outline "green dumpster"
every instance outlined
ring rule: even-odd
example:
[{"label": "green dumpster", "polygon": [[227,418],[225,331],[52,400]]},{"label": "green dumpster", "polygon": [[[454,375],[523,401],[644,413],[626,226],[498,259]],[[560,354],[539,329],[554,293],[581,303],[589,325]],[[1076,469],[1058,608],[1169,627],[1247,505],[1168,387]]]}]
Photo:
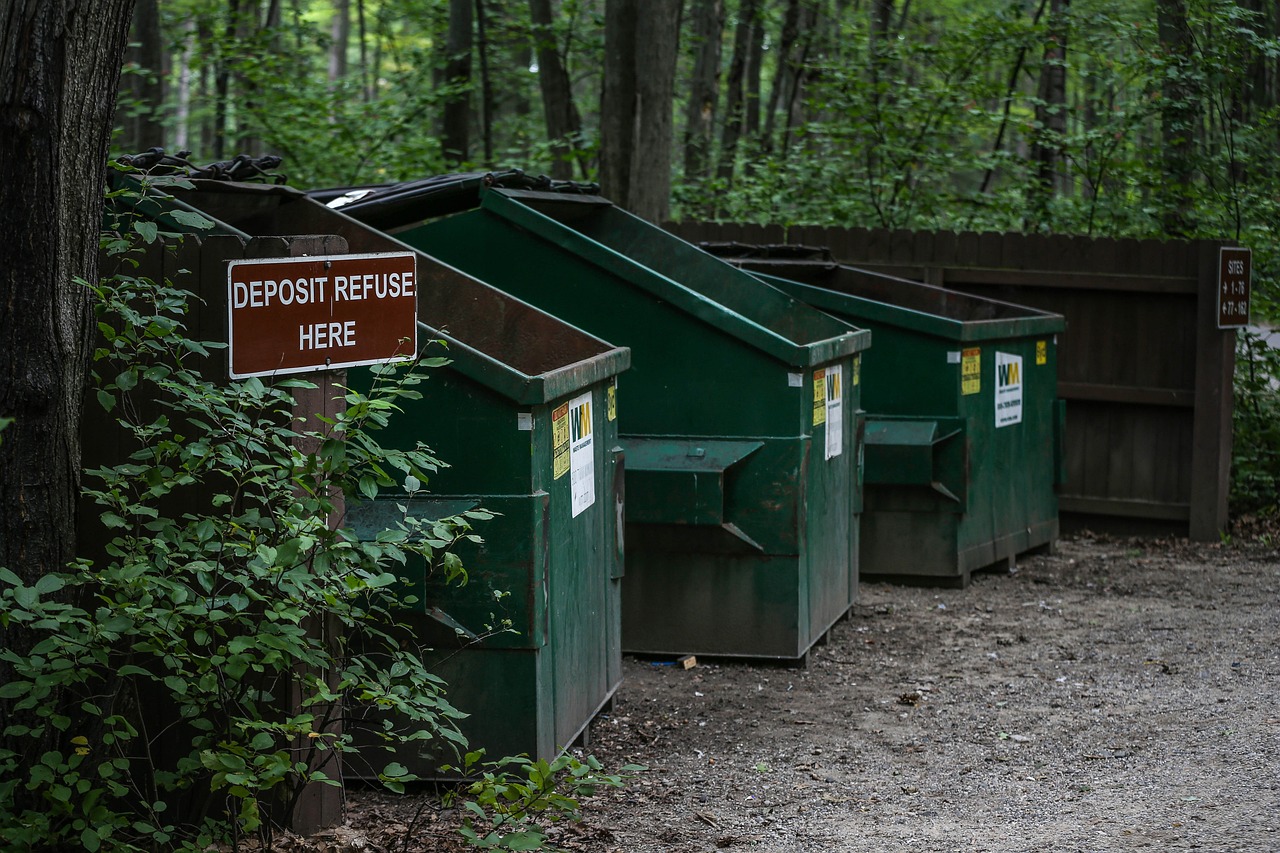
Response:
[{"label": "green dumpster", "polygon": [[[479,507],[501,514],[477,527],[485,542],[459,549],[470,577],[467,586],[442,586],[418,565],[415,585],[422,612],[409,615],[433,668],[448,684],[448,701],[471,715],[460,724],[472,747],[484,747],[490,757],[524,753],[548,760],[579,737],[596,713],[610,701],[621,680],[620,611],[622,484],[623,454],[617,435],[616,376],[629,366],[630,354],[419,252],[418,261],[420,339],[446,341],[449,366],[430,373],[419,401],[407,401],[383,442],[412,446],[422,439],[448,465],[429,482],[430,497],[405,500],[403,493],[349,507],[348,522],[361,535],[375,535],[405,503],[415,517],[443,517]],[[197,181],[195,190],[174,189],[179,203],[215,219],[220,232],[269,237],[297,232],[343,235],[351,252],[405,251],[407,246],[287,187]],[[442,755],[398,755],[396,759],[422,775],[433,775]],[[514,631],[494,633],[475,642],[467,636],[510,619]],[[368,383],[367,369],[350,368],[351,384]],[[348,762],[347,776],[367,775],[373,768]]]},{"label": "green dumpster", "polygon": [[860,432],[858,358],[871,336],[804,305],[596,196],[492,189],[481,193],[480,208],[397,233],[401,239],[583,329],[632,348],[633,367],[623,381],[628,401],[620,422],[627,459],[626,576],[623,587],[623,649],[630,652],[798,659],[849,609],[856,598]]},{"label": "green dumpster", "polygon": [[1018,554],[1053,545],[1058,535],[1056,484],[1061,483],[1064,405],[1056,393],[1056,335],[1066,327],[1062,316],[824,261],[799,259],[796,247],[767,248],[709,244],[705,247],[823,311],[872,330],[877,345],[865,358],[862,399],[867,410],[865,488],[861,562],[862,576],[898,576],[966,584],[973,569],[1012,565]]}]

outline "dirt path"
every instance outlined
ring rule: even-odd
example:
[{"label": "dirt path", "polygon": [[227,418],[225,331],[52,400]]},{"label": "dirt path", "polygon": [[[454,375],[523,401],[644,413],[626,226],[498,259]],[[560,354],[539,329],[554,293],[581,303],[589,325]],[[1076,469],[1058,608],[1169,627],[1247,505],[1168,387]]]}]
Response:
[{"label": "dirt path", "polygon": [[1280,558],[1274,550],[1083,538],[1063,542],[1057,555],[1027,559],[1012,576],[978,576],[964,592],[865,584],[853,616],[837,625],[804,670],[705,662],[689,670],[629,659],[613,713],[594,724],[591,751],[612,767],[635,760],[651,768],[623,791],[604,794],[589,804],[587,825],[556,835],[564,846],[595,851],[705,851],[739,846],[761,851],[1079,851],[1146,850],[1280,851]]}]

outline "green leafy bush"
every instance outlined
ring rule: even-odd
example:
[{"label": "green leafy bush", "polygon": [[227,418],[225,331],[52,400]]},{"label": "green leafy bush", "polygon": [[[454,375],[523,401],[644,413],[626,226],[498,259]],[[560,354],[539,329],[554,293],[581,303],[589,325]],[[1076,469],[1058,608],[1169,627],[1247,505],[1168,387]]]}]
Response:
[{"label": "green leafy bush", "polygon": [[[147,279],[123,273],[95,287],[100,345],[95,355],[98,400],[119,429],[122,462],[86,472],[102,531],[94,555],[28,586],[11,570],[0,568],[0,625],[21,626],[36,639],[29,655],[0,651],[15,676],[0,689],[12,712],[4,733],[12,748],[0,751],[0,834],[9,849],[204,849],[213,843],[269,835],[288,821],[308,783],[338,785],[335,756],[353,751],[351,707],[376,709],[376,734],[388,750],[429,739],[465,746],[442,684],[395,623],[404,604],[398,570],[414,554],[460,583],[466,574],[449,550],[485,512],[445,519],[403,518],[369,542],[333,524],[337,496],[370,497],[380,489],[424,485],[440,464],[423,445],[407,451],[380,445],[376,435],[423,378],[416,365],[384,368],[368,394],[343,388],[338,414],[309,431],[295,417],[293,392],[312,386],[301,379],[216,384],[201,376],[200,364],[218,344],[192,340],[183,333],[189,294]],[[381,777],[395,791],[413,778],[393,762]],[[149,243],[160,235],[145,222],[131,229]],[[104,244],[122,251],[129,241],[117,232]]]},{"label": "green leafy bush", "polygon": [[1235,390],[1233,449],[1231,486],[1231,513],[1233,517],[1249,514],[1275,513],[1277,507],[1277,489],[1280,485],[1280,351],[1269,345],[1263,336],[1248,330],[1238,332]]}]

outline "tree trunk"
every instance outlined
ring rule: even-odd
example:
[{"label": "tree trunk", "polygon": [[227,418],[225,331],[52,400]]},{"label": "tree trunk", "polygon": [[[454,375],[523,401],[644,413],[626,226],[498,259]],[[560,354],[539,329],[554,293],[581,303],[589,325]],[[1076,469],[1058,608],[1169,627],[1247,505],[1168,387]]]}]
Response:
[{"label": "tree trunk", "polygon": [[1029,212],[1030,226],[1046,227],[1049,221],[1049,205],[1053,197],[1064,190],[1065,176],[1062,171],[1063,162],[1062,151],[1066,130],[1067,111],[1066,88],[1067,24],[1065,19],[1069,0],[1050,0],[1046,34],[1037,92],[1036,117],[1039,130],[1033,140],[1031,156],[1036,166],[1035,182]]},{"label": "tree trunk", "polygon": [[350,31],[350,15],[349,0],[333,0],[333,15],[331,23],[331,42],[328,60],[328,78],[331,83],[335,83],[346,77],[348,72],[348,58]]},{"label": "tree trunk", "polygon": [[627,207],[634,214],[654,222],[661,222],[668,218],[670,201],[673,140],[673,104],[675,69],[677,56],[681,0],[644,0],[639,4],[635,31],[636,51],[637,110],[635,123],[636,137]]},{"label": "tree trunk", "polygon": [[581,124],[580,116],[573,99],[571,82],[557,45],[553,24],[554,17],[551,0],[528,0],[538,67],[539,84],[542,97],[547,136],[552,148],[551,177],[558,179],[571,179],[573,175],[573,159]]},{"label": "tree trunk", "polygon": [[686,108],[686,122],[684,136],[684,176],[686,180],[694,180],[708,176],[718,93],[721,37],[724,23],[724,0],[696,0],[693,10],[694,49],[696,53]]},{"label": "tree trunk", "polygon": [[489,48],[487,19],[484,0],[475,0],[476,38],[476,46],[481,82],[481,130],[483,159],[486,166],[491,168],[494,159],[493,134],[494,99],[489,66]]},{"label": "tree trunk", "polygon": [[[0,181],[6,200],[0,211],[0,353],[0,417],[15,419],[0,436],[0,563],[29,583],[48,573],[62,570],[75,553],[74,530],[80,471],[80,421],[93,331],[89,291],[76,280],[96,281],[105,164],[133,0],[100,0],[92,4],[55,3],[48,0],[9,0],[0,21]],[[29,639],[16,626],[0,631],[0,647],[22,655]],[[7,668],[0,662],[0,684],[8,680]],[[0,719],[13,719],[0,702]]]},{"label": "tree trunk", "polygon": [[637,95],[635,30],[637,23],[637,5],[644,0],[605,0],[605,32],[600,129],[601,143],[599,175],[603,194],[624,207],[629,196],[632,158],[634,148]]},{"label": "tree trunk", "polygon": [[1156,6],[1159,37],[1167,68],[1161,87],[1161,134],[1164,175],[1160,193],[1163,197],[1163,219],[1166,235],[1172,237],[1188,236],[1193,230],[1192,207],[1193,146],[1196,117],[1195,93],[1188,74],[1191,64],[1192,38],[1188,24],[1185,0],[1157,0]]},{"label": "tree trunk", "polygon": [[745,72],[744,94],[745,116],[744,131],[747,136],[756,138],[760,135],[761,119],[761,86],[764,58],[765,26],[763,11],[763,1],[757,8],[752,28]]},{"label": "tree trunk", "polygon": [[453,90],[446,97],[443,112],[442,141],[445,160],[458,166],[469,159],[469,135],[471,112],[470,99],[472,49],[473,9],[472,0],[450,0],[448,30],[446,44],[445,81]]},{"label": "tree trunk", "polygon": [[[778,45],[778,60],[770,90],[770,94],[766,111],[762,145],[763,149],[767,151],[772,150],[778,111],[781,104],[785,109],[790,110],[792,82],[800,73],[800,65],[795,58],[796,44],[800,34],[801,18],[801,0],[788,0]],[[784,91],[788,96],[784,99]]]},{"label": "tree trunk", "polygon": [[123,79],[117,121],[122,130],[118,143],[119,147],[129,153],[136,153],[151,147],[165,145],[164,128],[159,116],[164,104],[163,67],[164,55],[158,0],[137,0],[132,19],[130,42],[126,55],[126,62],[133,66],[133,72]]},{"label": "tree trunk", "polygon": [[748,56],[752,51],[754,31],[757,26],[761,0],[742,0],[735,30],[734,43],[726,86],[725,121],[721,138],[721,153],[716,176],[731,183],[735,170],[736,151],[742,132],[745,115],[746,87]]}]

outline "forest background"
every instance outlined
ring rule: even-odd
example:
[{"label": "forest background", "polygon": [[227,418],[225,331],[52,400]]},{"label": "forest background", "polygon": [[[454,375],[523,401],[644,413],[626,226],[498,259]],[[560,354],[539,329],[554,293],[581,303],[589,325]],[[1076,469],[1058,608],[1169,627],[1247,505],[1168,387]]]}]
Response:
[{"label": "forest background", "polygon": [[[137,0],[117,117],[116,150],[133,153],[157,144],[203,163],[242,154],[280,154],[290,184],[303,188],[376,184],[462,170],[515,169],[600,183],[611,200],[649,219],[708,219],[763,223],[1077,234],[1099,237],[1226,239],[1254,249],[1254,321],[1273,321],[1278,312],[1276,231],[1280,222],[1280,3],[1261,0],[417,0]],[[1271,507],[1280,479],[1280,406],[1274,391],[1280,356],[1245,333],[1238,379],[1233,512]]]}]

